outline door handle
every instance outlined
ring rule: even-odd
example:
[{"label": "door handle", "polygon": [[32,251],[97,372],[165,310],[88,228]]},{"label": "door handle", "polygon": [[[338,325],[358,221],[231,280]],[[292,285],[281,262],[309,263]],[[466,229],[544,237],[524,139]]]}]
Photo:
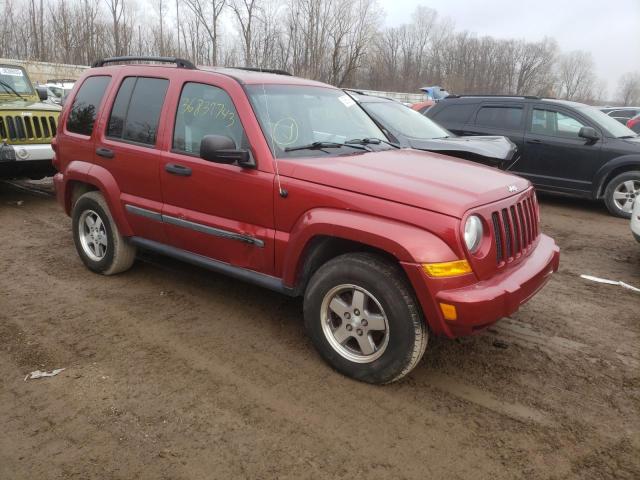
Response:
[{"label": "door handle", "polygon": [[530,139],[532,140],[527,140],[526,144],[527,143],[532,144],[541,144],[545,143],[541,140],[537,139]]},{"label": "door handle", "polygon": [[179,164],[169,163],[165,165],[165,169],[168,173],[180,176],[190,176],[192,172],[191,168]]},{"label": "door handle", "polygon": [[114,158],[115,154],[112,150],[102,147],[100,147],[96,149],[96,154],[99,156],[106,158]]}]

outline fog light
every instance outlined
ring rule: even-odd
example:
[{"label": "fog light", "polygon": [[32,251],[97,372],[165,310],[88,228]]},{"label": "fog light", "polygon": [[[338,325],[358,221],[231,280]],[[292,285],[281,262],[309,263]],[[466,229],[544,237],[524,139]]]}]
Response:
[{"label": "fog light", "polygon": [[18,158],[22,160],[24,160],[28,159],[30,155],[26,148],[22,147],[16,147],[15,149],[15,153]]},{"label": "fog light", "polygon": [[444,317],[446,320],[453,321],[457,320],[457,314],[456,307],[453,305],[442,303],[440,303],[440,307]]},{"label": "fog light", "polygon": [[471,266],[469,264],[466,260],[457,260],[457,261],[438,263],[423,264],[423,268],[427,274],[433,277],[443,277],[463,275],[472,272]]}]

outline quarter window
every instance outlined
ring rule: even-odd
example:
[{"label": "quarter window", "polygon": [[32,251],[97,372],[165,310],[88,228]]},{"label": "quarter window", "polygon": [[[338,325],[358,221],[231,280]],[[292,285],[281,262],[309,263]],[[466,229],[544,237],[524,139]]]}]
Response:
[{"label": "quarter window", "polygon": [[66,123],[66,129],[71,132],[89,136],[92,134],[93,128],[99,107],[108,85],[111,79],[109,76],[94,76],[86,79],[75,96],[73,104]]},{"label": "quarter window", "polygon": [[155,145],[159,120],[169,81],[164,79],[141,77],[127,77],[121,84],[113,106],[107,129],[107,137],[147,145]]},{"label": "quarter window", "polygon": [[435,120],[441,123],[452,123],[465,124],[471,116],[477,107],[477,104],[445,104],[441,110],[437,111],[437,108],[434,108],[435,113],[432,115],[426,115],[431,117]]},{"label": "quarter window", "polygon": [[567,138],[573,138],[577,139],[580,129],[585,126],[582,122],[573,117],[560,112],[540,109],[533,109],[532,121],[530,131],[535,134],[546,135]]},{"label": "quarter window", "polygon": [[483,126],[514,130],[520,129],[522,124],[523,112],[522,107],[485,106],[481,108],[476,117],[476,124]]},{"label": "quarter window", "polygon": [[177,112],[173,140],[173,150],[199,156],[200,150],[200,143],[205,135],[221,135],[229,137],[234,140],[237,148],[248,148],[248,143],[244,131],[233,103],[226,92],[220,88],[209,85],[197,83],[186,83],[182,91]]}]

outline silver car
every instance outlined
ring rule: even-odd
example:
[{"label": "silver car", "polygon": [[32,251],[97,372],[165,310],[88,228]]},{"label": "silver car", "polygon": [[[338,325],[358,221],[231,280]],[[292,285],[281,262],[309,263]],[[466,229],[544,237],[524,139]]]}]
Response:
[{"label": "silver car", "polygon": [[640,197],[637,197],[635,200],[632,212],[630,224],[631,230],[636,240],[640,243]]}]

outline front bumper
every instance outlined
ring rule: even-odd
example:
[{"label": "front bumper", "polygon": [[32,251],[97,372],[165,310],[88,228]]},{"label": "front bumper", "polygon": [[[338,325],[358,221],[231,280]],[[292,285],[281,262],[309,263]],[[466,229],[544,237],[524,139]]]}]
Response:
[{"label": "front bumper", "polygon": [[[494,323],[501,318],[511,315],[523,304],[535,295],[548,281],[552,273],[558,270],[559,262],[559,249],[552,238],[542,234],[536,247],[526,259],[489,279],[470,283],[468,276],[443,279],[435,279],[427,276],[418,264],[402,264],[413,283],[429,325],[434,333],[453,338],[472,334]],[[445,320],[439,307],[440,303],[456,306],[457,319],[449,321]]]},{"label": "front bumper", "polygon": [[54,154],[53,150],[50,144],[28,144],[22,145],[4,144],[0,144],[0,163],[10,162],[45,161],[51,161]]},{"label": "front bumper", "polygon": [[6,179],[15,178],[41,178],[55,174],[55,170],[52,163],[52,159],[54,155],[50,144],[14,145],[0,144],[0,178]]}]

